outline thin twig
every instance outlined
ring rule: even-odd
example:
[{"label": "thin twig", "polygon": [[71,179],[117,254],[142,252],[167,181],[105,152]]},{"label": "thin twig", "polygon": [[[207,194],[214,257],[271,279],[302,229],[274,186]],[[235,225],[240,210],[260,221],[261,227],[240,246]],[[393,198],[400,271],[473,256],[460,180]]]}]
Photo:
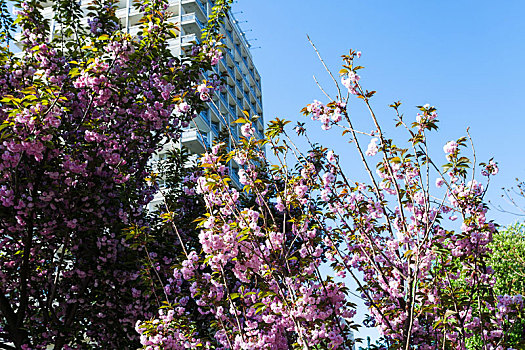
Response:
[{"label": "thin twig", "polygon": [[319,88],[326,97],[331,101],[333,101],[333,100],[326,91],[325,91],[316,78],[314,74],[313,77],[313,78]]},{"label": "thin twig", "polygon": [[308,35],[307,34],[307,38],[310,43],[315,51],[318,57],[323,65],[325,69],[328,73],[332,79],[338,91],[338,96],[337,96],[339,99],[342,98],[342,94],[338,83],[337,81],[330,70],[327,66],[319,52],[315,45],[312,41]]}]

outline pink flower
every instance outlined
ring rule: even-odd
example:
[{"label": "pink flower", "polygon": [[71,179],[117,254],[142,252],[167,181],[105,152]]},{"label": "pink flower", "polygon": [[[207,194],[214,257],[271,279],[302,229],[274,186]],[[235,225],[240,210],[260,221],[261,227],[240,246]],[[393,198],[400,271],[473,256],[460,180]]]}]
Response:
[{"label": "pink flower", "polygon": [[350,90],[354,90],[355,89],[355,85],[359,80],[360,78],[355,72],[351,71],[347,73],[347,75],[342,77],[341,82],[346,88]]},{"label": "pink flower", "polygon": [[492,167],[491,171],[491,175],[496,175],[499,171],[499,169],[497,165],[492,161],[491,160],[490,164]]},{"label": "pink flower", "polygon": [[323,184],[326,188],[327,187],[332,183],[335,181],[335,175],[329,172],[328,172],[324,174],[323,174],[322,178],[323,180]]},{"label": "pink flower", "polygon": [[210,88],[209,90],[208,86],[204,83],[197,87],[197,91],[198,91],[200,95],[200,99],[203,101],[208,101],[210,97],[209,96]]},{"label": "pink flower", "polygon": [[321,127],[322,129],[326,131],[326,130],[330,130],[331,129],[331,125],[327,122],[326,122],[322,124]]},{"label": "pink flower", "polygon": [[252,123],[245,123],[241,128],[241,133],[244,137],[249,138],[254,135],[254,129],[251,124]]},{"label": "pink flower", "polygon": [[323,189],[321,192],[321,199],[326,202],[328,202],[330,198],[330,193],[331,193],[330,189]]},{"label": "pink flower", "polygon": [[332,121],[338,123],[336,122],[340,122],[342,119],[342,114],[340,109],[338,108],[336,108],[331,116]]},{"label": "pink flower", "polygon": [[378,140],[377,138],[373,138],[370,142],[367,149],[366,154],[368,156],[374,156],[376,155],[378,151],[378,147],[376,143],[378,142]]},{"label": "pink flower", "polygon": [[308,189],[309,188],[305,185],[297,185],[294,190],[296,194],[299,198],[303,198],[306,193]]},{"label": "pink flower", "polygon": [[458,146],[458,144],[454,141],[449,141],[443,148],[444,152],[448,154],[452,154],[453,153],[457,150]]},{"label": "pink flower", "polygon": [[205,83],[202,84],[197,87],[197,91],[202,94],[205,93],[209,93],[210,90],[209,89]]},{"label": "pink flower", "polygon": [[87,130],[85,131],[85,135],[84,137],[85,141],[90,142],[96,141],[98,135],[94,132]]},{"label": "pink flower", "polygon": [[441,188],[444,183],[444,180],[442,178],[438,178],[437,180],[436,178],[436,187]]},{"label": "pink flower", "polygon": [[413,198],[414,202],[418,204],[423,205],[425,204],[425,197],[423,192],[416,192],[413,196]]},{"label": "pink flower", "polygon": [[329,162],[333,164],[335,164],[337,160],[336,157],[336,156],[332,150],[330,150],[329,152],[328,150],[326,157]]},{"label": "pink flower", "polygon": [[178,107],[180,111],[180,112],[185,113],[189,111],[190,107],[186,102],[183,102],[179,104]]},{"label": "pink flower", "polygon": [[241,168],[238,172],[239,182],[244,185],[248,185],[250,183],[248,175],[245,170]]},{"label": "pink flower", "polygon": [[278,196],[276,200],[276,204],[275,206],[278,211],[283,212],[285,209],[285,207],[283,203],[281,198],[279,197]]},{"label": "pink flower", "polygon": [[224,145],[224,143],[221,143],[214,145],[211,149],[213,155],[217,155],[219,151]]},{"label": "pink flower", "polygon": [[496,162],[493,162],[495,161],[491,159],[487,165],[483,168],[481,172],[483,176],[496,175],[499,171],[499,169]]}]

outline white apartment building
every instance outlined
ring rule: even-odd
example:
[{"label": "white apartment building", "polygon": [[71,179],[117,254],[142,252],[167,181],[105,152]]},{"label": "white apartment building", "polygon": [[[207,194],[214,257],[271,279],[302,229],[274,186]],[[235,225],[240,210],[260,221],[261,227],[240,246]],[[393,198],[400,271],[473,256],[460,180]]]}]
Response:
[{"label": "white apartment building", "polygon": [[[215,92],[212,97],[213,103],[208,103],[208,110],[201,113],[183,133],[181,143],[165,145],[165,150],[182,145],[189,149],[193,154],[199,154],[209,148],[221,129],[229,128],[234,139],[239,140],[239,133],[238,126],[232,122],[243,116],[243,111],[247,111],[251,115],[261,116],[255,126],[257,136],[263,138],[264,124],[262,102],[261,79],[253,62],[250,50],[250,45],[233,14],[229,12],[224,20],[221,31],[224,36],[224,42],[227,47],[223,53],[223,58],[218,65],[214,67],[215,73],[223,73],[227,76],[225,89],[221,92]],[[200,42],[201,32],[207,22],[208,15],[212,9],[215,0],[169,0],[168,12],[172,14],[170,20],[180,28],[180,36],[169,40],[169,45],[174,55],[183,55],[186,49],[190,49],[193,42]],[[134,36],[139,32],[139,21],[143,15],[133,6],[133,0],[119,0],[116,15],[120,19],[122,28]],[[53,19],[52,1],[42,1],[44,17],[51,19],[51,32],[55,31],[56,25]],[[238,184],[238,166],[232,160],[231,173],[233,181]],[[81,6],[85,8],[89,7],[90,0],[81,0]],[[202,72],[205,77],[213,72]]]}]

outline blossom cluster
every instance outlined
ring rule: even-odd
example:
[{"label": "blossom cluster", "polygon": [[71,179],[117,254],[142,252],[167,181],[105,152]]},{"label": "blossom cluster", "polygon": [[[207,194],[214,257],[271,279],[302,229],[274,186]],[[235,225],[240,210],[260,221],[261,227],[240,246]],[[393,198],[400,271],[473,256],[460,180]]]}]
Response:
[{"label": "blossom cluster", "polygon": [[[349,347],[351,343],[348,336],[355,311],[352,304],[347,301],[346,286],[342,283],[322,278],[319,272],[323,250],[318,246],[322,239],[316,222],[312,220],[300,220],[288,227],[282,225],[282,213],[268,205],[270,192],[279,189],[269,179],[261,181],[262,167],[255,161],[265,159],[260,142],[253,135],[253,121],[242,125],[246,146],[225,153],[225,144],[218,144],[201,157],[205,172],[194,183],[196,195],[203,196],[208,212],[199,223],[199,242],[203,252],[189,251],[181,265],[175,269],[172,284],[173,309],[177,315],[190,315],[192,306],[197,307],[197,314],[214,320],[214,337],[206,337],[205,332],[191,333],[196,326],[194,319],[188,319],[191,326],[175,346],[162,348],[182,349],[189,346],[187,340],[190,336],[200,339],[200,343],[234,349],[282,349],[297,346],[325,346],[331,348]],[[174,329],[161,318],[139,324],[147,336],[142,343],[146,347],[155,339],[165,339]],[[309,195],[303,191],[307,182],[298,178],[294,185],[280,195],[282,205],[287,211],[293,205],[305,203]],[[239,184],[232,183],[226,162],[231,158],[240,159]],[[304,176],[317,176],[315,167],[303,171]],[[246,206],[248,197],[252,197],[251,206]],[[184,299],[184,304],[178,301]]]}]

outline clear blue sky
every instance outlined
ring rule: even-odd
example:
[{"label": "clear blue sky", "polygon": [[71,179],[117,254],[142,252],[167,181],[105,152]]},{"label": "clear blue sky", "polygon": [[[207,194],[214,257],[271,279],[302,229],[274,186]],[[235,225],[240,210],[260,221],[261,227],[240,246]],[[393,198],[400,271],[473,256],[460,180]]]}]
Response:
[{"label": "clear blue sky", "polygon": [[[364,52],[359,64],[366,68],[362,73],[362,83],[367,89],[379,91],[372,102],[388,132],[393,130],[393,115],[388,106],[393,101],[402,100],[406,120],[413,120],[417,112],[415,106],[430,103],[438,108],[441,132],[436,137],[436,155],[442,156],[441,146],[447,141],[464,135],[468,126],[473,137],[479,162],[494,157],[500,166],[500,172],[489,190],[489,198],[497,202],[503,186],[511,186],[516,176],[525,179],[525,156],[522,149],[525,144],[525,87],[525,22],[522,17],[525,13],[525,1],[518,0],[488,1],[442,0],[438,1],[342,0],[280,0],[239,0],[233,5],[233,10],[243,29],[254,46],[262,46],[251,51],[262,79],[265,122],[277,116],[293,120],[302,120],[299,110],[314,99],[326,102],[311,76],[315,74],[329,90],[331,85],[305,36],[309,34],[333,71],[338,73],[341,63],[340,56],[352,48]],[[312,130],[315,139],[334,148],[344,149],[346,145],[334,144],[334,133],[326,135],[316,124]],[[350,107],[356,120],[367,117],[359,107],[359,101],[354,100]],[[492,216],[502,224],[513,222],[517,217],[494,212]]]},{"label": "clear blue sky", "polygon": [[[393,136],[393,115],[387,106],[393,101],[402,100],[406,120],[413,120],[417,111],[415,106],[430,103],[438,108],[441,132],[435,136],[436,156],[443,157],[441,146],[447,141],[464,135],[468,126],[474,139],[478,162],[494,157],[500,166],[500,173],[491,185],[487,197],[511,210],[499,197],[502,193],[501,187],[513,185],[516,177],[525,179],[524,131],[525,73],[525,0],[484,1],[462,0],[419,1],[397,0],[286,0],[239,0],[234,5],[233,10],[238,20],[248,22],[240,24],[254,45],[262,47],[252,51],[255,63],[262,77],[264,114],[266,122],[276,116],[296,121],[304,119],[298,111],[315,98],[325,102],[312,77],[313,73],[330,89],[331,85],[306,38],[308,33],[334,72],[338,72],[341,64],[340,56],[352,48],[364,52],[359,64],[366,67],[362,74],[362,83],[368,89],[379,91],[372,102],[388,133]],[[315,140],[334,149],[342,154],[348,145],[332,136],[336,134],[323,132],[314,124],[312,135]],[[516,221],[518,217],[505,214],[493,210],[490,216],[503,226]],[[355,99],[350,106],[354,119],[368,118]],[[372,334],[365,330],[360,336]]]}]

